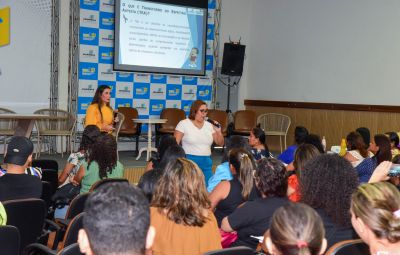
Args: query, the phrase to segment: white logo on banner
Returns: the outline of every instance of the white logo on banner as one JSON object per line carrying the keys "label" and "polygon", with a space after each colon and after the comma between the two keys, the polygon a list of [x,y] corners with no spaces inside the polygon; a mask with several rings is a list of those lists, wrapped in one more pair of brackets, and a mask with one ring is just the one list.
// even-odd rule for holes
{"label": "white logo on banner", "polygon": [[146,74],[134,74],[134,82],[150,83],[150,75]]}
{"label": "white logo on banner", "polygon": [[116,74],[113,70],[113,66],[110,64],[99,64],[98,80],[115,81],[116,79]]}
{"label": "white logo on banner", "polygon": [[116,98],[129,98],[127,99],[133,98],[133,84],[128,82],[117,82],[116,85]]}
{"label": "white logo on banner", "polygon": [[97,28],[99,27],[99,12],[97,11],[82,9],[80,11],[80,26],[84,27]]}
{"label": "white logo on banner", "polygon": [[78,96],[81,97],[93,97],[97,88],[97,80],[79,80],[79,85]]}
{"label": "white logo on banner", "polygon": [[138,110],[138,114],[141,115],[149,115],[149,99],[134,99],[133,102],[133,108],[136,108]]}
{"label": "white logo on banner", "polygon": [[182,85],[182,100],[195,100],[196,98],[197,90],[197,86],[191,85]]}
{"label": "white logo on banner", "polygon": [[81,44],[80,47],[80,61],[83,62],[97,63],[98,61],[98,46],[85,45]]}
{"label": "white logo on banner", "polygon": [[166,103],[166,108],[176,108],[180,109],[181,107],[181,101],[179,100],[167,100]]}
{"label": "white logo on banner", "polygon": [[153,99],[166,99],[166,85],[164,84],[150,84],[150,98]]}
{"label": "white logo on banner", "polygon": [[196,84],[201,85],[211,85],[211,79],[209,78],[200,78],[199,76],[198,81],[198,83]]}
{"label": "white logo on banner", "polygon": [[182,76],[167,76],[167,84],[182,84]]}
{"label": "white logo on banner", "polygon": [[114,0],[101,0],[100,3],[100,11],[106,12],[110,12],[112,13],[114,12],[114,8],[115,2]]}
{"label": "white logo on banner", "polygon": [[102,46],[113,47],[114,43],[114,32],[113,30],[99,29],[99,46]]}

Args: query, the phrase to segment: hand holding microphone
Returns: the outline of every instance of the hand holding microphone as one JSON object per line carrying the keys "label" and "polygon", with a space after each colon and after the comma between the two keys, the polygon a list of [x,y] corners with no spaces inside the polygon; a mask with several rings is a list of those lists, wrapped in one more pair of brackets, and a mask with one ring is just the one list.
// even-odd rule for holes
{"label": "hand holding microphone", "polygon": [[212,124],[213,125],[218,128],[221,128],[221,126],[218,122],[211,119],[207,117],[205,117],[205,120]]}

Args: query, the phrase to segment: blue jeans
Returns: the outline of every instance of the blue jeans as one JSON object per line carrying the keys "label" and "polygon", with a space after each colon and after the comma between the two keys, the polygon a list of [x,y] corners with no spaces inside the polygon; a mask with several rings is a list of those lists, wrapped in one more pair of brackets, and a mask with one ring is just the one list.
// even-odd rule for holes
{"label": "blue jeans", "polygon": [[186,158],[195,162],[203,172],[205,179],[205,183],[207,187],[208,181],[212,175],[212,161],[211,156],[198,156],[194,155],[186,154]]}

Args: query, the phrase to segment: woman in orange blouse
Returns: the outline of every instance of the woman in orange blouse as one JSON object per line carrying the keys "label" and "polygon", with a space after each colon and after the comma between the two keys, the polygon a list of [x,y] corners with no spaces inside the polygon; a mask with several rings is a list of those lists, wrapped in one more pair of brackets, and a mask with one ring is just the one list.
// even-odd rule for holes
{"label": "woman in orange blouse", "polygon": [[85,127],[89,125],[96,125],[102,132],[111,133],[114,129],[113,125],[114,123],[113,110],[110,105],[111,91],[111,87],[104,85],[100,85],[97,89],[94,96],[92,101],[86,112],[85,123]]}
{"label": "woman in orange blouse", "polygon": [[200,255],[211,250],[221,249],[221,239],[216,220],[210,209],[210,203],[205,186],[203,173],[195,163],[184,158],[178,158],[168,164],[159,182],[154,194],[150,210],[151,214],[151,224],[156,230],[156,235],[152,249],[154,255]]}

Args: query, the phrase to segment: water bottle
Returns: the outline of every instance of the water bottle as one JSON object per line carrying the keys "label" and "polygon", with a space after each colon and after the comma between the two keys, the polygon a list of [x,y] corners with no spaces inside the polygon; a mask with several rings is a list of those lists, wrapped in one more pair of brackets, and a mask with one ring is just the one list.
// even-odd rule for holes
{"label": "water bottle", "polygon": [[321,142],[321,143],[323,147],[323,149],[326,153],[326,147],[327,143],[326,145],[326,139],[324,135]]}
{"label": "water bottle", "polygon": [[346,139],[343,138],[341,142],[341,147],[339,155],[342,156],[344,156],[345,155],[347,150]]}

